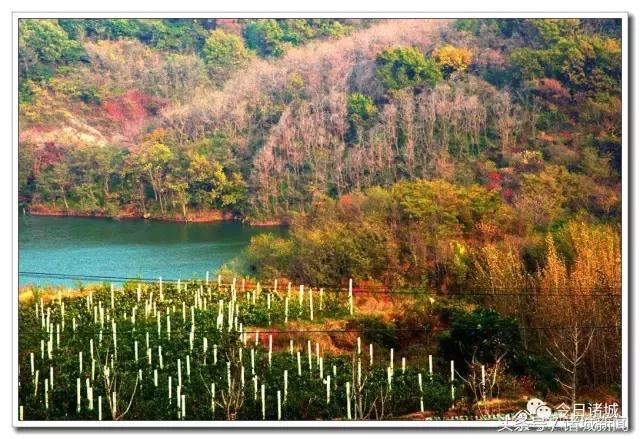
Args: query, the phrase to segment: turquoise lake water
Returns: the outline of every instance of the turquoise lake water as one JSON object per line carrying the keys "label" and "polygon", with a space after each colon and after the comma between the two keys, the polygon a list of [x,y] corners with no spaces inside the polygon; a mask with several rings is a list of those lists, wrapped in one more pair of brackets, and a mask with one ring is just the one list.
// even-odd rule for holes
{"label": "turquoise lake water", "polygon": [[[77,280],[64,278],[58,275],[137,278],[189,279],[193,277],[203,278],[208,270],[212,279],[217,269],[239,255],[247,246],[252,236],[268,232],[284,235],[287,229],[280,227],[253,227],[237,222],[223,222],[203,224],[187,224],[152,221],[59,217],[26,216],[19,217],[19,272],[50,273],[54,275],[40,275],[20,274],[19,284],[75,286]],[[83,279],[82,283],[100,282],[92,279]]]}

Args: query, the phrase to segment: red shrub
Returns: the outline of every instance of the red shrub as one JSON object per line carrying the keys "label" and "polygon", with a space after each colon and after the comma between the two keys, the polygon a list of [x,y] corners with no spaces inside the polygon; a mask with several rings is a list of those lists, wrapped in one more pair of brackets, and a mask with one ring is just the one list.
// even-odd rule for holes
{"label": "red shrub", "polygon": [[500,173],[496,171],[493,171],[489,173],[488,177],[489,181],[487,185],[487,189],[492,190],[497,188],[501,185],[502,177]]}
{"label": "red shrub", "polygon": [[543,78],[536,81],[535,90],[541,95],[551,100],[558,102],[568,99],[570,96],[568,89],[559,81],[555,79],[547,78]]}

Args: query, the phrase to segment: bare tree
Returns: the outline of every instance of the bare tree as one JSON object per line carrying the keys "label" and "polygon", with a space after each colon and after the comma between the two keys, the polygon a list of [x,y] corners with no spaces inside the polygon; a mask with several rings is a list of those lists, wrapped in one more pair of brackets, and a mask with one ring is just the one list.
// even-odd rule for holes
{"label": "bare tree", "polygon": [[[559,334],[555,330],[550,334],[549,339],[551,346],[547,348],[547,351],[556,364],[565,372],[568,374],[568,380],[563,380],[556,376],[556,380],[567,393],[570,398],[572,406],[576,403],[576,391],[578,383],[578,376],[579,368],[583,362],[588,351],[595,333],[595,329],[583,329],[579,327],[577,322],[574,322],[573,327],[569,329],[567,334]],[[565,331],[563,328],[558,331]]]}
{"label": "bare tree", "polygon": [[[474,351],[471,361],[467,362],[469,372],[466,377],[456,371],[458,376],[467,386],[471,392],[476,406],[482,415],[489,415],[490,413],[486,401],[495,398],[499,398],[500,392],[500,385],[505,372],[505,368],[504,359],[507,352],[497,355],[493,364],[484,365],[476,359],[476,352]],[[482,372],[484,366],[484,377]]]}
{"label": "bare tree", "polygon": [[107,351],[103,365],[98,350],[96,350],[97,361],[103,381],[104,387],[112,418],[114,421],[122,420],[130,410],[137,390],[139,379],[137,375],[133,388],[131,391],[129,401],[125,409],[122,410],[123,406],[117,402],[127,399],[122,396],[127,393],[125,389],[126,383],[125,379],[117,370],[114,364],[114,368],[109,368],[109,352]]}
{"label": "bare tree", "polygon": [[357,360],[355,354],[352,358],[352,378],[353,388],[352,398],[354,402],[354,419],[372,419],[381,420],[385,418],[386,414],[386,406],[391,394],[391,388],[385,384],[380,385],[373,389],[367,385],[368,381],[368,375],[366,370],[362,369],[360,380],[358,382],[357,369]]}
{"label": "bare tree", "polygon": [[245,392],[244,383],[241,376],[242,372],[239,359],[238,349],[233,347],[236,345],[232,343],[230,348],[225,353],[228,363],[229,371],[227,387],[221,390],[219,399],[212,393],[204,379],[201,374],[200,376],[205,388],[212,398],[212,403],[223,409],[227,420],[235,420],[237,416],[244,404],[244,394]]}

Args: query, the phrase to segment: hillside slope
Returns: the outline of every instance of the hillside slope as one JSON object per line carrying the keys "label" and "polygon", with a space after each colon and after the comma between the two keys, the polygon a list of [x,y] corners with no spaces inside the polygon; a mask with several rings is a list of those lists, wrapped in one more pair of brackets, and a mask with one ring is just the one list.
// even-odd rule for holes
{"label": "hillside slope", "polygon": [[[326,196],[333,198],[373,186],[387,187],[402,180],[441,179],[464,186],[476,183],[499,192],[508,204],[523,195],[525,173],[556,181],[566,170],[590,195],[589,200],[573,203],[572,212],[582,209],[609,217],[619,211],[620,109],[620,60],[619,25],[606,21],[551,20],[552,25],[534,20],[383,20],[342,23],[330,20],[221,20],[204,23],[108,19],[106,23],[33,20],[21,27],[20,198],[25,207],[38,211],[192,219],[203,212],[222,210],[245,219],[286,221],[293,212],[307,211],[314,198]],[[558,188],[566,199],[570,188]]]}

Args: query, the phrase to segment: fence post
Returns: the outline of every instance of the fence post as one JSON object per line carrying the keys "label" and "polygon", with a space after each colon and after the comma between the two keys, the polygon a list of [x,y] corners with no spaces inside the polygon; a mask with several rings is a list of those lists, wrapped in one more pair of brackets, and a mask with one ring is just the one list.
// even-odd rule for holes
{"label": "fence post", "polygon": [[349,299],[350,315],[353,315],[353,294],[352,289],[353,283],[351,277],[349,280]]}

